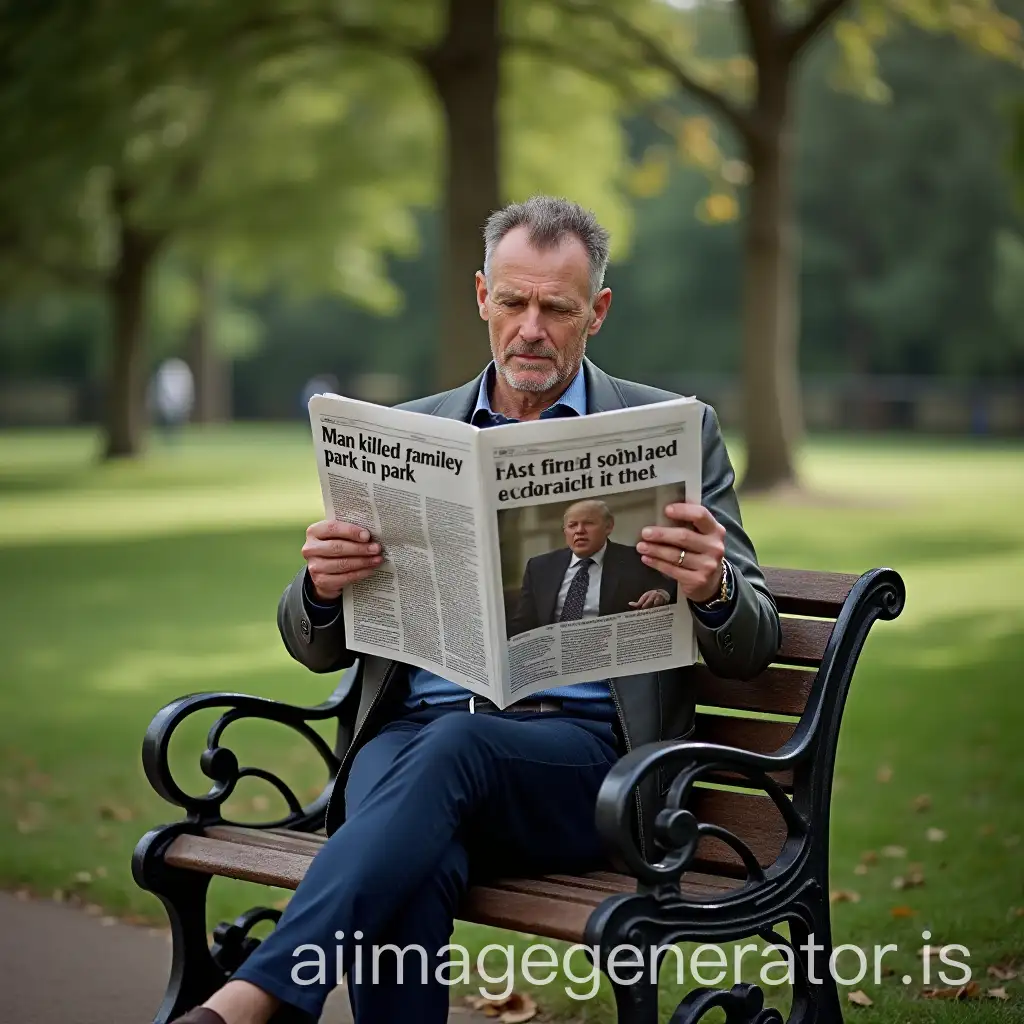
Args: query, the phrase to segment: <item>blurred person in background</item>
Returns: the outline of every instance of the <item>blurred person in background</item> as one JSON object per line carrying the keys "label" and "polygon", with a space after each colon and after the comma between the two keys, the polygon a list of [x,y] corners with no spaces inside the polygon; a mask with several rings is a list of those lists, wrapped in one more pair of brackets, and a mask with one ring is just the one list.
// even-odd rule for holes
{"label": "blurred person in background", "polygon": [[191,369],[185,361],[179,358],[170,358],[161,363],[154,376],[152,384],[152,402],[158,421],[168,441],[174,441],[184,425],[190,418],[194,402],[195,393],[193,375]]}

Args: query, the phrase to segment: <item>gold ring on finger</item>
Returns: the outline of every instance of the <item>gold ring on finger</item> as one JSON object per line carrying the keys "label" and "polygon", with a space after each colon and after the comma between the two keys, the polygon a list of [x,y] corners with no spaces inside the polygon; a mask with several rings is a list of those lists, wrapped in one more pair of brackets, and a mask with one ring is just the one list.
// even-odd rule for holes
{"label": "gold ring on finger", "polygon": [[687,553],[685,550],[681,550],[677,562],[677,567],[682,567]]}

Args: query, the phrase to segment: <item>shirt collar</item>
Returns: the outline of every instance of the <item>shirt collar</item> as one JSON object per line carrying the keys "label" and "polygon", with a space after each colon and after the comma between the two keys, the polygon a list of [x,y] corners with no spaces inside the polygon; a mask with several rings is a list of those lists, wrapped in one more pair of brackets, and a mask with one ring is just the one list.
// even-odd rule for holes
{"label": "shirt collar", "polygon": [[[593,555],[589,556],[594,563],[599,566],[603,566],[603,560],[606,554],[608,541],[596,552]],[[573,568],[578,563],[583,560],[573,552],[570,562],[569,569]]]}
{"label": "shirt collar", "polygon": [[[582,364],[576,375],[556,402],[542,412],[541,418],[552,418],[562,416],[586,416],[587,404],[587,387]],[[490,403],[489,394],[494,382],[495,367],[492,360],[481,379],[476,404],[471,417],[470,422],[476,425],[488,425],[519,422],[494,412]]]}

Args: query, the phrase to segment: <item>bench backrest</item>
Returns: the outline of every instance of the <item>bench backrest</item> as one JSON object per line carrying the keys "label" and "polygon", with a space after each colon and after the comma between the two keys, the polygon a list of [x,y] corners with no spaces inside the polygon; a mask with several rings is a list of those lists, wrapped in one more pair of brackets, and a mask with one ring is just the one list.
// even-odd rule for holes
{"label": "bench backrest", "polygon": [[[766,567],[765,575],[782,617],[783,644],[774,663],[755,680],[741,682],[718,679],[703,664],[695,667],[697,713],[694,739],[770,754],[792,736],[799,716],[803,712],[837,615],[858,577],[852,575]],[[718,788],[699,787],[689,805],[699,820],[723,826],[749,845],[763,867],[772,863],[780,852],[787,833],[781,815],[768,797],[735,785],[736,778],[724,774],[710,779]],[[737,854],[717,839],[704,838],[701,843],[695,868],[707,873],[743,877],[746,873]],[[792,791],[792,774],[786,771],[775,778],[788,791]]]}

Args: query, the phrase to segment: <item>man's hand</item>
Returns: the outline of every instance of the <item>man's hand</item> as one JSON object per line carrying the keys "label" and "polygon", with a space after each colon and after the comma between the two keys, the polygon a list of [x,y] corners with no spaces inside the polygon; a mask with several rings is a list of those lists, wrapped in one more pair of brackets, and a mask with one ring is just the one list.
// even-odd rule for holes
{"label": "man's hand", "polygon": [[659,589],[648,590],[635,601],[629,602],[629,607],[635,609],[642,609],[655,608],[669,603],[671,598],[667,591]]}
{"label": "man's hand", "polygon": [[372,540],[370,533],[365,529],[352,524],[329,520],[313,523],[306,531],[306,540],[302,551],[317,598],[325,603],[337,600],[345,587],[370,576],[382,564],[381,545]]}
{"label": "man's hand", "polygon": [[[644,563],[656,569],[667,577],[675,579],[686,598],[695,603],[703,603],[718,596],[722,582],[725,534],[725,530],[704,506],[691,503],[677,503],[666,507],[666,515],[673,522],[686,525],[664,527],[656,526],[644,528],[642,532],[643,540],[636,545]],[[679,560],[681,552],[685,552],[681,565]]]}

